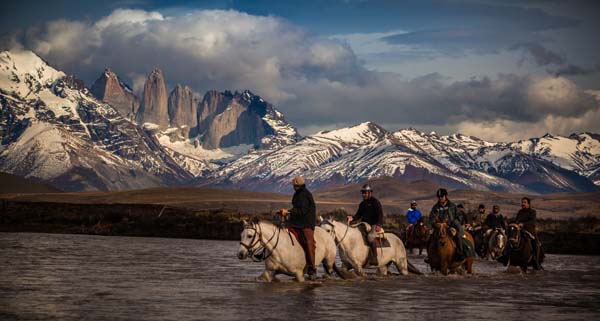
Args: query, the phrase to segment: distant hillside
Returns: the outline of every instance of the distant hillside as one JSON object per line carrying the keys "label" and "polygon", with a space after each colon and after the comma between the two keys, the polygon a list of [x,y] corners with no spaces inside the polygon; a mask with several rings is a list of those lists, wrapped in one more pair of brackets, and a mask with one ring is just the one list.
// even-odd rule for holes
{"label": "distant hillside", "polygon": [[0,172],[0,194],[15,193],[58,193],[63,192],[58,189],[51,186],[39,183],[33,181],[19,176],[6,173]]}

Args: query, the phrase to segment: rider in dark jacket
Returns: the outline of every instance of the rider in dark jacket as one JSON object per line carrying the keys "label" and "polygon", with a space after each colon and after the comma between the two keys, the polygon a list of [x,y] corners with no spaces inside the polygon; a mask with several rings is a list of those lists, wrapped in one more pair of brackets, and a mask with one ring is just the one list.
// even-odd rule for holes
{"label": "rider in dark jacket", "polygon": [[376,266],[378,265],[377,254],[377,241],[376,243],[377,234],[382,230],[383,220],[383,212],[381,203],[376,198],[372,196],[373,191],[370,185],[364,184],[361,190],[363,200],[359,205],[359,207],[355,215],[348,220],[351,222],[355,222],[360,221],[365,222],[371,225],[371,230],[368,235],[368,240],[370,244],[371,255],[370,258],[370,264]]}
{"label": "rider in dark jacket", "polygon": [[485,221],[484,225],[489,229],[493,230],[497,228],[501,228],[505,230],[506,230],[506,226],[504,218],[500,213],[500,209],[498,205],[494,205],[492,213],[488,214]]}
{"label": "rider in dark jacket", "polygon": [[[537,214],[536,211],[531,208],[531,202],[529,198],[523,197],[521,201],[521,210],[517,213],[516,218],[510,223],[515,223],[529,233],[525,233],[526,237],[530,240],[533,252],[533,268],[537,270],[542,269],[541,265],[539,262],[540,257],[541,245],[537,236],[536,229],[536,218]],[[499,257],[497,260],[505,265],[508,264],[508,247],[506,247],[503,256]]]}
{"label": "rider in dark jacket", "polygon": [[303,235],[305,241],[303,245],[307,262],[309,279],[315,280],[316,278],[315,251],[316,247],[314,239],[314,231],[316,224],[316,206],[312,195],[305,185],[304,177],[295,177],[292,182],[295,192],[292,199],[292,209],[290,210],[283,209],[279,212],[284,216],[289,214],[288,227],[293,228]]}
{"label": "rider in dark jacket", "polygon": [[[456,245],[456,252],[457,260],[462,260],[466,256],[470,256],[473,254],[467,249],[465,249],[461,240],[463,238],[464,232],[463,226],[461,225],[459,215],[458,216],[456,205],[448,199],[448,193],[446,189],[440,188],[437,192],[438,202],[433,207],[429,215],[429,226],[433,229],[437,222],[445,222],[452,228],[456,229],[457,233],[454,240]],[[424,261],[429,264],[429,256]]]}

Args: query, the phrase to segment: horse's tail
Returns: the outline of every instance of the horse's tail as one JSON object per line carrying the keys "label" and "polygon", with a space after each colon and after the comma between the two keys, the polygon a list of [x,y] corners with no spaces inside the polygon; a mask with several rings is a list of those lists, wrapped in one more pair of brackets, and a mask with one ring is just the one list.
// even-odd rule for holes
{"label": "horse's tail", "polygon": [[422,273],[411,263],[407,259],[407,264],[408,270],[409,272],[418,275],[422,275]]}

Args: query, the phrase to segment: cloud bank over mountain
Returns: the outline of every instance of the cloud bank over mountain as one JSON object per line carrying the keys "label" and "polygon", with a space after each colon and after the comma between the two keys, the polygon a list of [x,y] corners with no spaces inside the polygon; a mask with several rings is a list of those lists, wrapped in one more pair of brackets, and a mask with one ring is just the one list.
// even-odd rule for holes
{"label": "cloud bank over mountain", "polygon": [[[383,124],[391,129],[409,126],[446,132],[459,131],[489,140],[526,138],[550,132],[560,134],[589,130],[600,131],[600,105],[594,93],[579,88],[575,82],[559,74],[538,74],[518,75],[510,73],[456,80],[434,73],[407,80],[399,74],[369,70],[346,42],[321,36],[277,17],[253,15],[233,10],[199,10],[173,16],[154,11],[119,9],[98,20],[53,20],[39,27],[28,29],[24,36],[24,46],[35,51],[51,63],[82,78],[89,84],[104,67],[109,67],[139,90],[148,72],[155,66],[164,71],[170,89],[177,83],[183,83],[201,93],[211,89],[250,89],[276,104],[305,135],[314,130],[332,128],[368,120]],[[519,45],[515,49],[526,51],[539,60],[544,53],[549,60],[538,62],[558,65],[563,60],[531,45]]]}

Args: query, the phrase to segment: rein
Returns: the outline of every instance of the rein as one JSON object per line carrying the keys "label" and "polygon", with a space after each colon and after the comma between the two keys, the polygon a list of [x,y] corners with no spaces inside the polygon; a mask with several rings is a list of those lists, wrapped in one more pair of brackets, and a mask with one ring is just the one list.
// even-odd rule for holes
{"label": "rein", "polygon": [[328,224],[332,226],[332,232],[334,236],[334,241],[337,247],[345,238],[347,234],[350,227],[348,223],[346,225],[346,229],[344,233],[344,234],[338,242],[337,238],[337,234],[335,231],[335,227],[331,222],[327,221],[325,221],[325,224]]}
{"label": "rein", "polygon": [[[255,225],[260,228],[256,229],[254,223],[249,227],[247,226],[243,229],[251,229],[255,231],[253,238],[249,245],[246,244],[240,241],[240,244],[246,248],[250,255],[253,261],[258,262],[263,261],[269,258],[277,247],[279,242],[281,229],[279,226],[277,229],[269,239],[265,242],[262,241],[262,229],[258,223]],[[276,234],[277,235],[277,239],[271,251],[270,251],[265,256],[265,252],[267,252],[266,246],[272,241]],[[254,256],[254,252],[262,250],[259,257]],[[261,243],[261,247],[256,249],[252,249],[259,243]]]}

